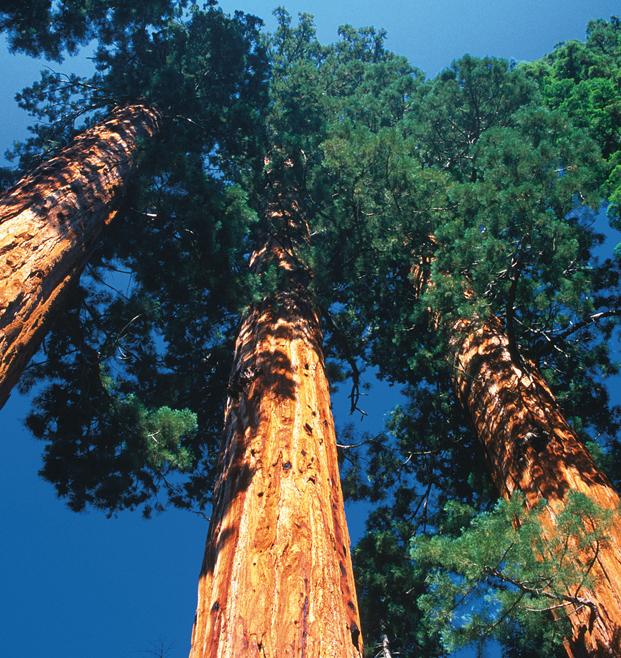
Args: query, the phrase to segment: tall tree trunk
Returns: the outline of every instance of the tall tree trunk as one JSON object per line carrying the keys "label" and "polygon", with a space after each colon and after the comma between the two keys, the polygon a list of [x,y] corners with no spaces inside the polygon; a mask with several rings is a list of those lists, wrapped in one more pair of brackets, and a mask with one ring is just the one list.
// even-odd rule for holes
{"label": "tall tree trunk", "polygon": [[[480,326],[473,321],[461,321],[455,328],[453,346],[455,353],[454,381],[459,398],[470,418],[484,448],[491,475],[499,491],[508,498],[516,489],[523,493],[530,508],[542,497],[548,501],[550,518],[546,530],[553,533],[554,519],[562,508],[570,491],[582,492],[606,509],[617,509],[620,500],[608,479],[598,468],[563,416],[548,386],[534,363],[517,364],[512,357],[508,339],[499,320],[493,317]],[[591,590],[582,589],[579,595],[595,604],[598,613],[593,614],[588,606],[577,607],[569,617],[573,628],[573,640],[565,646],[570,657],[596,656],[609,658],[621,655],[621,526],[618,521],[609,530],[609,541],[600,547],[592,571],[597,580]]]}
{"label": "tall tree trunk", "polygon": [[80,135],[58,155],[35,169],[0,198],[0,408],[4,405],[12,389],[42,340],[63,295],[79,276],[106,226],[118,211],[126,183],[135,170],[139,140],[152,138],[160,130],[161,114],[140,104],[119,108],[102,122]]}
{"label": "tall tree trunk", "polygon": [[238,658],[242,656],[289,656],[361,658],[362,647],[349,544],[338,467],[335,435],[323,358],[320,322],[306,288],[307,272],[300,266],[296,247],[308,238],[308,229],[295,200],[280,197],[267,208],[270,233],[262,249],[253,254],[250,265],[259,273],[271,262],[286,281],[278,295],[253,305],[240,330],[229,390],[218,481],[215,489],[214,506],[199,586],[199,598],[193,633],[191,658]]}

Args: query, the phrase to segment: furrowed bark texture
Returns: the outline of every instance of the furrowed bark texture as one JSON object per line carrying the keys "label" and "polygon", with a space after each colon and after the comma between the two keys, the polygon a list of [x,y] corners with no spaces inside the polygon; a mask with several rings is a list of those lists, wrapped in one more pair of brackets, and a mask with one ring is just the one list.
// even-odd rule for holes
{"label": "furrowed bark texture", "polygon": [[35,169],[0,198],[0,408],[4,405],[12,389],[42,340],[63,295],[79,276],[106,226],[118,211],[126,183],[135,171],[139,140],[153,138],[160,129],[161,115],[156,111],[141,105],[133,105],[116,110],[105,120],[79,136],[56,156]]}
{"label": "furrowed bark texture", "polygon": [[[600,471],[563,416],[547,384],[534,364],[517,365],[511,356],[509,341],[499,320],[493,318],[477,328],[472,321],[462,321],[456,328],[456,334],[466,338],[454,340],[453,346],[456,350],[455,369],[455,384],[461,403],[469,415],[485,451],[492,477],[500,492],[507,498],[516,490],[523,492],[530,508],[541,498],[545,498],[549,505],[549,531],[553,533],[554,519],[562,507],[570,490],[582,492],[607,509],[618,508],[619,499],[606,476]],[[573,641],[565,646],[572,658],[591,656],[608,657],[621,656],[621,527],[616,522],[609,532],[609,542],[600,546],[592,572],[597,580],[591,591],[583,587],[577,594],[597,605],[597,615],[592,615],[588,607],[577,608],[570,616],[573,629]]]}
{"label": "furrowed bark texture", "polygon": [[259,272],[267,262],[276,263],[281,272],[290,272],[289,282],[277,297],[254,305],[240,330],[227,404],[218,482],[199,586],[199,598],[193,634],[191,658],[288,657],[362,657],[362,643],[337,458],[336,441],[322,351],[322,336],[319,322],[302,279],[294,250],[301,221],[295,202],[282,203],[281,199],[267,208],[271,227],[286,218],[277,234],[285,239],[268,238],[263,249],[253,255],[252,264]]}

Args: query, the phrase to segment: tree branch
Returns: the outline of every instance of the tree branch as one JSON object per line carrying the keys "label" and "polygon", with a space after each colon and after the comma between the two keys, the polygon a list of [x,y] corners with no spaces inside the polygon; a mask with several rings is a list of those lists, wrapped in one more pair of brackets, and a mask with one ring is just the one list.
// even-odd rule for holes
{"label": "tree branch", "polygon": [[591,629],[594,622],[599,615],[596,604],[592,601],[576,595],[557,594],[540,589],[527,586],[523,582],[514,580],[497,569],[485,566],[484,571],[488,574],[498,578],[513,585],[523,592],[529,594],[546,598],[553,601],[563,601],[569,604],[573,604],[580,607],[585,606],[591,610],[589,625]]}
{"label": "tree branch", "polygon": [[596,323],[603,319],[610,317],[621,317],[621,309],[614,309],[593,314],[581,322],[574,324],[555,336],[551,337],[546,331],[537,331],[547,342],[542,345],[535,353],[535,359],[539,358],[550,352],[552,349],[557,348],[558,344],[573,334],[588,326]]}
{"label": "tree branch", "polygon": [[324,305],[320,304],[319,307],[330,332],[339,342],[343,356],[352,370],[352,387],[350,395],[348,396],[351,401],[350,412],[350,416],[356,411],[358,411],[364,416],[368,414],[357,406],[360,396],[360,376],[361,374],[354,357],[351,353],[346,337],[334,321],[330,312]]}
{"label": "tree branch", "polygon": [[519,279],[523,266],[523,260],[524,244],[528,237],[528,234],[521,239],[517,249],[512,258],[508,271],[510,274],[511,283],[506,305],[506,331],[509,343],[509,351],[514,362],[519,365],[522,365],[522,360],[518,350],[515,335],[515,328],[514,324],[515,318],[515,301]]}

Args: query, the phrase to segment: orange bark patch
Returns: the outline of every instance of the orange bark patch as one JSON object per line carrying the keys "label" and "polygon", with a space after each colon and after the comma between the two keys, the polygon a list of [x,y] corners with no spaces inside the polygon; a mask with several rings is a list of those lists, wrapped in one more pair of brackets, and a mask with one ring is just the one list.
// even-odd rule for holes
{"label": "orange bark patch", "polygon": [[[478,328],[473,321],[462,321],[456,328],[456,334],[466,338],[455,340],[453,346],[456,350],[454,380],[460,401],[470,417],[485,452],[492,477],[499,491],[507,498],[517,489],[525,495],[530,508],[541,498],[548,500],[550,510],[549,531],[554,532],[554,518],[565,502],[568,492],[580,491],[607,509],[618,509],[619,499],[606,476],[597,468],[590,455],[564,418],[547,384],[534,364],[515,365],[511,357],[508,340],[498,319],[492,318]],[[616,523],[609,533],[609,542],[601,547],[592,572],[597,580],[592,590],[581,589],[580,596],[595,603],[598,614],[593,620],[587,607],[577,608],[570,616],[574,633],[572,644],[566,647],[571,657],[587,656],[610,657],[621,655],[621,526]]]}
{"label": "orange bark patch", "polygon": [[[240,331],[226,412],[219,476],[214,497],[214,507],[199,586],[199,598],[192,640],[191,658],[255,656],[288,656],[361,658],[362,643],[337,458],[335,433],[321,347],[322,339],[319,321],[302,286],[295,284],[295,277],[288,289],[272,300],[253,306]],[[254,256],[255,267],[270,253],[284,272],[293,270],[288,250],[268,239],[267,247]]]}
{"label": "orange bark patch", "polygon": [[159,130],[160,114],[144,106],[128,106],[115,111],[109,118],[80,135],[56,157],[46,162],[20,181],[0,198],[0,281],[0,408],[4,405],[13,387],[43,338],[55,311],[67,289],[77,280],[104,228],[114,218],[122,199],[122,191],[135,169],[138,139],[153,137]]}

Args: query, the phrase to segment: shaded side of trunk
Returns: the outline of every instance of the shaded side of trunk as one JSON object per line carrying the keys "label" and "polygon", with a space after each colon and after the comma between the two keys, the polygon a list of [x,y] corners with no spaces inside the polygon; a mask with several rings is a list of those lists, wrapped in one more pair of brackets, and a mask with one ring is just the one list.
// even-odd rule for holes
{"label": "shaded side of trunk", "polygon": [[338,467],[335,435],[323,357],[320,323],[297,264],[295,246],[307,229],[294,201],[284,204],[281,198],[267,209],[271,225],[284,218],[284,226],[267,238],[263,249],[253,255],[252,265],[260,271],[270,261],[290,278],[283,292],[252,307],[239,332],[226,412],[219,476],[215,492],[213,511],[199,586],[199,598],[193,633],[191,658],[222,658],[291,656],[361,658],[362,644],[347,530]]}
{"label": "shaded side of trunk", "polygon": [[[470,418],[484,448],[492,478],[503,496],[508,497],[517,490],[523,493],[530,508],[542,497],[549,503],[549,532],[553,531],[555,517],[564,504],[569,491],[580,491],[607,509],[618,508],[619,499],[606,476],[597,468],[588,452],[565,420],[547,384],[534,364],[517,365],[512,358],[508,339],[499,320],[493,317],[480,327],[469,321],[463,321],[456,326],[454,382],[460,401]],[[574,634],[572,643],[566,647],[569,655],[574,657],[591,656],[611,657],[621,655],[621,527],[617,522],[609,532],[610,541],[600,547],[592,572],[597,580],[592,590],[580,589],[580,596],[597,605],[597,615],[593,615],[587,606],[575,610],[570,616]]]}
{"label": "shaded side of trunk", "polygon": [[126,183],[134,172],[139,140],[153,138],[160,131],[161,114],[140,104],[117,109],[105,120],[79,136],[57,156],[35,169],[0,198],[0,408],[3,406],[25,367],[43,339],[53,314],[65,292],[79,276],[102,232],[118,211]]}

